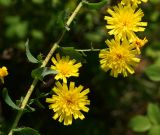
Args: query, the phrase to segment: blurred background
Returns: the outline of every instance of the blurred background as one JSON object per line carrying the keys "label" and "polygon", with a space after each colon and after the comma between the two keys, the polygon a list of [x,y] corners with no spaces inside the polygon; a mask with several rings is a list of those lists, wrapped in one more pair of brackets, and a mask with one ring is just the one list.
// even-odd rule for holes
{"label": "blurred background", "polygon": [[[87,52],[82,56],[86,60],[80,70],[80,78],[71,78],[70,80],[75,81],[79,86],[80,84],[90,88],[89,99],[91,100],[90,111],[84,115],[87,117],[82,121],[80,120],[75,120],[71,126],[65,126],[61,123],[52,119],[53,111],[48,109],[48,104],[45,103],[45,98],[40,98],[37,102],[31,105],[37,110],[30,113],[25,113],[20,120],[19,127],[23,127],[24,126],[33,128],[39,131],[43,135],[70,135],[74,134],[81,135],[137,135],[137,133],[132,132],[128,125],[129,120],[134,116],[138,114],[145,114],[147,106],[149,102],[158,103],[160,102],[160,82],[151,81],[144,72],[145,68],[156,61],[160,56],[160,0],[150,0],[149,2],[141,5],[141,7],[145,15],[142,20],[148,22],[145,32],[138,34],[142,38],[146,36],[148,40],[147,45],[143,48],[141,56],[141,62],[136,69],[136,73],[133,75],[126,78],[121,77],[115,78],[112,77],[107,73],[101,70],[98,56],[99,52]],[[3,101],[1,91],[5,86],[8,90],[10,96],[15,102],[25,95],[32,81],[31,72],[37,65],[28,62],[25,53],[25,43],[29,38],[29,43],[30,49],[33,55],[36,56],[41,53],[44,58],[48,53],[53,43],[58,40],[64,28],[64,24],[75,8],[80,1],[78,0],[0,0],[0,67],[5,66],[8,68],[9,74],[5,79],[5,83],[0,85],[0,134],[6,134],[17,112],[12,109]],[[78,49],[97,48],[102,49],[106,47],[105,42],[106,39],[111,39],[112,37],[107,34],[107,30],[105,28],[106,23],[104,20],[107,8],[114,5],[120,1],[118,0],[110,0],[108,4],[99,10],[91,10],[83,7],[71,26],[71,30],[65,34],[64,39],[59,45],[65,47],[74,47]],[[54,81],[53,76],[48,76],[43,79],[45,83],[39,82],[31,98],[36,98],[41,93],[48,93],[54,85]],[[89,0],[89,2],[100,2],[97,0]],[[47,65],[50,66],[51,62]]]}

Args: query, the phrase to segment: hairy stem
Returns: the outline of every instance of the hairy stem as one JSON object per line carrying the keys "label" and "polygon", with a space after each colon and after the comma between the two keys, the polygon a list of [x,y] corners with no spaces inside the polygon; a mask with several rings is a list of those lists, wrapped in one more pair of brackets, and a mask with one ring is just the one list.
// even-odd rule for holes
{"label": "hairy stem", "polygon": [[[21,110],[19,110],[16,117],[10,130],[8,134],[8,135],[12,135],[13,133],[13,129],[16,128],[22,115],[25,108],[29,100],[32,93],[38,82],[38,80],[36,79],[34,79],[28,90],[28,91],[22,102],[22,103],[20,107]],[[66,29],[65,29],[60,38],[56,43],[54,43],[50,51],[43,62],[41,66],[41,67],[45,67],[48,63],[48,62],[57,48],[59,47],[58,45],[61,41],[63,38],[66,31]],[[83,4],[83,2],[80,2],[72,14],[69,18],[66,23],[66,26],[69,30],[69,27],[72,22],[81,8]]]}

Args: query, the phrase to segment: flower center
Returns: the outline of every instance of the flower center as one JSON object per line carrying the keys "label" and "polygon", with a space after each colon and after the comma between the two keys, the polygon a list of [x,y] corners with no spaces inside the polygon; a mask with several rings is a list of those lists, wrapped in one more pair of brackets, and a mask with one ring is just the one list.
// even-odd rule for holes
{"label": "flower center", "polygon": [[123,58],[122,54],[116,54],[117,59],[122,59]]}
{"label": "flower center", "polygon": [[76,101],[76,95],[72,94],[69,92],[68,94],[67,92],[64,98],[64,100],[67,107],[68,105],[69,109],[71,106],[71,108],[76,105],[77,101],[76,103],[77,99]]}
{"label": "flower center", "polygon": [[72,99],[68,98],[70,99],[66,99],[67,106],[68,105],[73,105],[73,103],[74,103]]}
{"label": "flower center", "polygon": [[128,17],[124,17],[124,18],[121,24],[121,27],[125,30],[129,28],[130,28],[131,24],[131,22],[126,18]]}
{"label": "flower center", "polygon": [[70,69],[70,68],[68,64],[63,64],[58,68],[58,72],[59,70],[63,75],[67,75],[69,73]]}
{"label": "flower center", "polygon": [[129,56],[127,50],[123,50],[122,48],[117,48],[114,50],[113,51],[110,55],[112,68],[120,69],[124,67],[128,61]]}

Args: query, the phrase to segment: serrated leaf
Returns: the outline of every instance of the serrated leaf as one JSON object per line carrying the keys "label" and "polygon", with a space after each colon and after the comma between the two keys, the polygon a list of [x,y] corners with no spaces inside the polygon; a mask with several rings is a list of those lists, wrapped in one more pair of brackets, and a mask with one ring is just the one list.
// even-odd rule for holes
{"label": "serrated leaf", "polygon": [[155,104],[150,103],[148,106],[147,111],[147,115],[151,122],[156,125],[159,124],[160,124],[160,111],[159,107]]}
{"label": "serrated leaf", "polygon": [[83,57],[81,53],[75,50],[74,47],[60,47],[59,49],[61,50],[59,50],[62,55],[68,56],[72,59],[74,59],[79,62],[85,63],[86,61]]}
{"label": "serrated leaf", "polygon": [[145,71],[146,75],[148,76],[150,80],[155,81],[160,81],[160,65],[159,64],[155,64],[153,65],[152,65],[146,68]]}
{"label": "serrated leaf", "polygon": [[130,120],[129,125],[129,126],[133,131],[138,132],[143,132],[147,131],[151,128],[151,124],[148,118],[144,116],[139,115],[134,117]]}
{"label": "serrated leaf", "polygon": [[31,75],[32,77],[42,81],[45,76],[52,74],[57,74],[58,72],[58,71],[45,67],[39,67],[41,68],[37,68],[32,71]]}
{"label": "serrated leaf", "polygon": [[26,50],[26,55],[28,59],[31,63],[38,63],[39,62],[31,53],[29,49],[29,40],[27,40],[25,44]]}
{"label": "serrated leaf", "polygon": [[29,127],[22,127],[24,128],[19,128],[13,129],[13,135],[40,135],[38,131]]}
{"label": "serrated leaf", "polygon": [[148,135],[160,135],[160,125],[156,125],[158,126],[153,126],[149,131]]}
{"label": "serrated leaf", "polygon": [[83,5],[88,8],[91,9],[96,9],[96,10],[101,8],[107,4],[108,2],[108,0],[103,0],[103,1],[95,3],[91,3],[87,1],[83,1]]}
{"label": "serrated leaf", "polygon": [[19,110],[20,110],[20,109],[11,99],[8,93],[8,91],[5,87],[2,92],[2,94],[3,98],[6,103],[7,104],[14,109]]}

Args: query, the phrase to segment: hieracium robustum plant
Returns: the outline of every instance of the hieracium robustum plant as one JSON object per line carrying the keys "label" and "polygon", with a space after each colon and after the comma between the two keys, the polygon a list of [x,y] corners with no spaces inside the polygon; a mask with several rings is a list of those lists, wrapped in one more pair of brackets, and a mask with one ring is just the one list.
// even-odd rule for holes
{"label": "hieracium robustum plant", "polygon": [[[43,134],[47,135],[56,134],[82,134],[86,135],[90,134],[94,135],[101,134],[118,135],[120,134],[133,135],[137,132],[142,132],[151,135],[160,135],[159,110],[158,102],[159,98],[159,84],[160,78],[159,71],[160,67],[158,47],[155,45],[159,43],[157,36],[153,31],[158,30],[159,14],[159,7],[153,8],[159,2],[144,0],[97,0],[88,1],[84,0],[80,1],[76,0],[63,1],[53,0],[33,0],[29,1],[21,0],[0,0],[0,7],[2,15],[0,17],[0,26],[1,30],[0,37],[1,65],[0,69],[1,95],[2,99],[0,102],[0,134],[5,135],[38,135]],[[33,79],[32,83],[31,81],[30,72]],[[155,11],[152,17],[152,10]]]}

